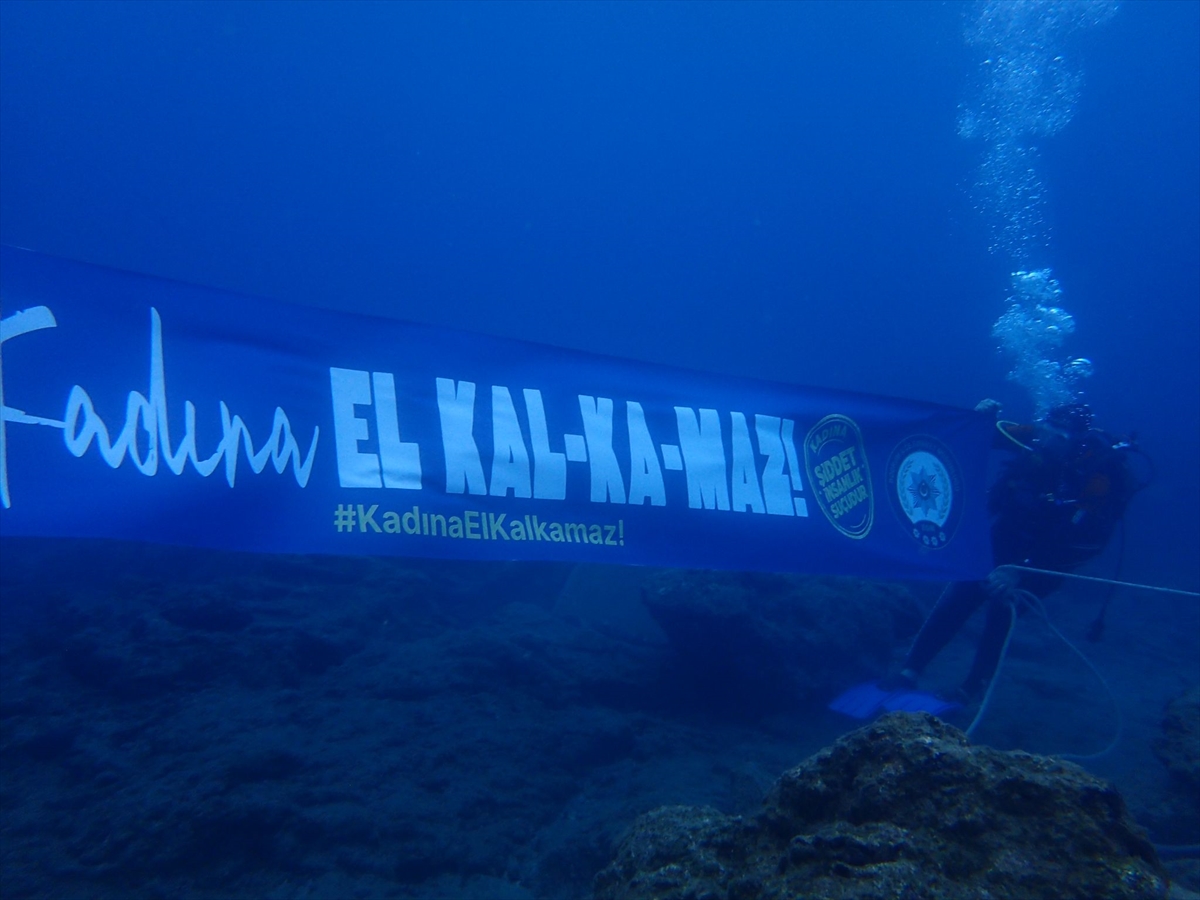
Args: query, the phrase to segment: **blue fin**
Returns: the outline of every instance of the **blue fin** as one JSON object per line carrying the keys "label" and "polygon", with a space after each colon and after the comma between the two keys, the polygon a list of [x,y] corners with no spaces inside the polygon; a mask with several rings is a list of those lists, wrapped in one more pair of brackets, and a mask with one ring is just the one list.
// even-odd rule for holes
{"label": "blue fin", "polygon": [[881,688],[877,682],[871,681],[852,687],[829,703],[828,709],[859,719],[868,719],[884,711],[927,712],[939,716],[960,708],[960,704],[946,700],[929,693],[905,689],[889,691]]}
{"label": "blue fin", "polygon": [[829,709],[859,719],[871,718],[883,709],[884,702],[893,692],[885,691],[878,686],[877,682],[871,681],[852,687],[829,703]]}

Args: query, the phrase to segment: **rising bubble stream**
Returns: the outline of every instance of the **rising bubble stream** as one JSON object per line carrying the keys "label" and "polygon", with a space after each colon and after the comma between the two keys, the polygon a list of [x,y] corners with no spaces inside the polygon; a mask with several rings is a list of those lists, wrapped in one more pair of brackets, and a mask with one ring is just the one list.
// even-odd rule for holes
{"label": "rising bubble stream", "polygon": [[1082,85],[1082,72],[1065,54],[1063,46],[1070,33],[1107,22],[1117,11],[1116,0],[985,0],[977,5],[967,27],[967,40],[981,55],[967,98],[960,107],[958,129],[961,137],[983,142],[982,158],[971,188],[974,204],[989,226],[991,252],[1004,255],[1013,265],[1012,288],[1006,309],[992,329],[1001,349],[1014,360],[1009,377],[1029,392],[1038,414],[1080,397],[1080,383],[1092,370],[1088,360],[1063,357],[1063,341],[1074,329],[1074,319],[1058,304],[1063,290],[1048,268],[1034,269],[1034,257],[1047,251],[1048,233],[1045,217],[1045,187],[1039,171],[1038,141],[1058,133],[1073,117]]}

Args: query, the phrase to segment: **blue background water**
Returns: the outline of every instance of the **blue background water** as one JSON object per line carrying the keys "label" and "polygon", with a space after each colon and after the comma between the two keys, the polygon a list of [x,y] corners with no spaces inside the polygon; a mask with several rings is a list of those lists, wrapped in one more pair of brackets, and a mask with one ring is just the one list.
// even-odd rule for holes
{"label": "blue background water", "polygon": [[[988,253],[987,227],[966,190],[983,148],[956,133],[957,109],[978,59],[963,37],[972,6],[937,2],[751,4],[552,4],[6,3],[0,4],[0,240],[39,251],[294,302],[379,314],[701,369],[968,405],[994,395],[1017,417],[1029,411],[989,333],[1009,290],[1010,261]],[[1079,326],[1067,349],[1096,363],[1087,393],[1104,427],[1137,431],[1160,476],[1133,504],[1123,573],[1129,578],[1196,590],[1200,575],[1200,2],[1125,3],[1112,21],[1063,41],[1086,75],[1074,121],[1040,146],[1053,240],[1035,265],[1051,265]],[[1170,631],[1182,606],[1138,595],[1138,618]]]}

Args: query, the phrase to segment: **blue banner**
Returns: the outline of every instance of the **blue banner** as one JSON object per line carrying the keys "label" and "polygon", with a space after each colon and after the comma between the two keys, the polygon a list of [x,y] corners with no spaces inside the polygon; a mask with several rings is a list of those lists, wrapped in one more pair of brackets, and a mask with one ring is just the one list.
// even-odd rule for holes
{"label": "blue banner", "polygon": [[924,403],[709,375],[449,330],[260,300],[3,248],[0,276],[0,531],[4,535],[108,537],[254,551],[537,560],[830,573],[882,578],[975,579],[992,568],[984,490],[992,422],[972,412]]}

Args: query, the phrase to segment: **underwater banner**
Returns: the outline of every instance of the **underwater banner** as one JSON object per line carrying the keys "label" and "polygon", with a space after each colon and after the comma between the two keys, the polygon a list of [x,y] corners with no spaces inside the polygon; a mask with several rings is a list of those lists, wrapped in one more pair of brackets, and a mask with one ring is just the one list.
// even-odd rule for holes
{"label": "underwater banner", "polygon": [[[945,406],[710,375],[463,332],[274,302],[86,265],[4,247],[0,277],[0,535],[120,538],[260,552],[398,555],[469,559],[558,561],[845,574],[879,578],[976,579],[991,570],[985,491],[991,418]],[[796,353],[827,336],[796,334]]]}

